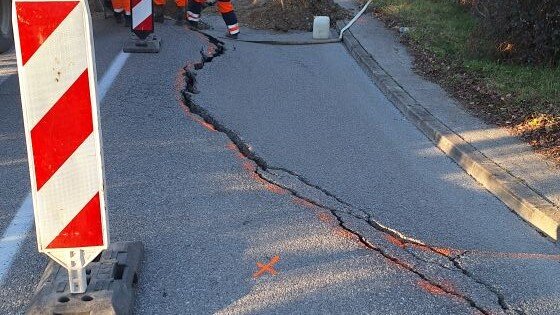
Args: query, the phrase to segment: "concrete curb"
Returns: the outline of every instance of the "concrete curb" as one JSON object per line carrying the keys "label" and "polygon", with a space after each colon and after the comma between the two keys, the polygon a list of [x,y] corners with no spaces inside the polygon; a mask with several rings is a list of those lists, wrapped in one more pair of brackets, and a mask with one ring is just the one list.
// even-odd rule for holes
{"label": "concrete curb", "polygon": [[[405,90],[382,68],[353,35],[349,28],[344,35],[343,42],[349,52],[379,88],[403,115],[419,129],[442,151],[451,158],[470,175],[523,219],[557,242],[560,228],[560,210],[553,203],[533,189],[520,179],[514,176],[494,162],[435,117]],[[338,32],[346,24],[339,22],[337,26]]]}

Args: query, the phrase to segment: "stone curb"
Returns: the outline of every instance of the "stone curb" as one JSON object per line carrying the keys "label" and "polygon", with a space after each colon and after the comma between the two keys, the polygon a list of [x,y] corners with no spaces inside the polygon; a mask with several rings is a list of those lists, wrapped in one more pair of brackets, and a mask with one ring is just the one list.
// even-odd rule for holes
{"label": "stone curb", "polygon": [[[348,51],[387,97],[402,114],[427,136],[438,148],[451,158],[470,175],[523,219],[557,242],[560,228],[560,210],[549,200],[530,187],[522,180],[512,175],[466,141],[434,116],[405,90],[382,68],[353,35],[349,28],[343,38],[343,42]],[[339,22],[337,24],[338,32],[346,24]]]}

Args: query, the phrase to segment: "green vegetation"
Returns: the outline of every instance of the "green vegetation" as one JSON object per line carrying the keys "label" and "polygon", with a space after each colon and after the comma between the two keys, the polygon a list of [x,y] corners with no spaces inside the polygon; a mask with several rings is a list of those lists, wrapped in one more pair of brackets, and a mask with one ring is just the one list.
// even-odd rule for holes
{"label": "green vegetation", "polygon": [[466,59],[463,64],[470,70],[476,71],[484,76],[492,86],[503,93],[515,94],[519,101],[524,101],[526,102],[535,101],[534,107],[538,110],[540,104],[539,100],[556,105],[560,104],[560,68],[551,69],[551,68],[503,64],[493,61],[482,59]]}
{"label": "green vegetation", "polygon": [[412,27],[409,36],[423,47],[434,53],[439,57],[449,56],[458,57],[463,56],[467,49],[467,45],[470,35],[476,25],[475,19],[471,15],[458,5],[444,1],[416,0],[379,0],[374,2],[384,13],[402,22],[404,26]]}
{"label": "green vegetation", "polygon": [[[377,0],[373,2],[379,11],[387,18],[399,21],[399,26],[410,27],[409,35],[416,45],[453,64],[458,65],[482,80],[490,88],[502,95],[512,94],[513,98],[512,107],[523,103],[525,107],[523,112],[528,115],[546,114],[559,115],[560,93],[560,68],[549,68],[537,66],[517,65],[498,61],[492,54],[497,48],[483,42],[477,18],[471,13],[469,9],[458,4],[456,0]],[[552,104],[556,106],[546,106],[546,110],[541,106],[545,103]]]}

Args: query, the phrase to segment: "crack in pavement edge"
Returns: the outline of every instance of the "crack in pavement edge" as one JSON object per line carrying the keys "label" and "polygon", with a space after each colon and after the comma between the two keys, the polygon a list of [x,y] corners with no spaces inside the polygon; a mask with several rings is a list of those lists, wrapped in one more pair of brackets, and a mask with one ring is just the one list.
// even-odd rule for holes
{"label": "crack in pavement edge", "polygon": [[[218,132],[225,134],[245,158],[255,163],[254,174],[268,183],[288,192],[294,197],[305,201],[315,206],[328,211],[336,218],[338,226],[347,232],[355,236],[363,246],[378,253],[382,256],[410,272],[449,295],[459,298],[478,311],[484,314],[491,314],[491,312],[478,305],[471,297],[457,292],[434,280],[425,274],[390,254],[384,248],[375,245],[357,231],[349,227],[347,222],[343,220],[342,213],[365,223],[377,231],[395,238],[404,244],[422,247],[437,255],[446,259],[453,264],[454,268],[468,278],[481,285],[494,295],[501,309],[506,313],[525,314],[523,310],[513,308],[507,303],[503,294],[490,284],[477,277],[458,261],[470,252],[465,250],[456,255],[445,253],[442,249],[428,245],[416,239],[411,238],[396,230],[382,224],[374,218],[368,211],[374,212],[370,209],[362,209],[344,200],[333,193],[291,170],[281,167],[269,166],[265,160],[253,151],[249,145],[234,131],[225,126],[206,110],[193,101],[193,94],[199,93],[196,83],[196,70],[203,69],[205,63],[212,62],[213,58],[223,54],[226,50],[223,42],[207,34],[198,33],[207,39],[208,56],[202,48],[200,62],[185,65],[185,89],[181,91],[182,99],[189,112],[199,117],[206,123],[210,125]],[[329,206],[303,195],[296,190],[271,179],[264,175],[278,176],[271,171],[280,171],[290,175],[305,186],[313,189],[336,201],[349,210],[340,210]],[[410,254],[414,259],[446,269],[453,270],[447,266],[420,257],[405,246],[405,251]]]}

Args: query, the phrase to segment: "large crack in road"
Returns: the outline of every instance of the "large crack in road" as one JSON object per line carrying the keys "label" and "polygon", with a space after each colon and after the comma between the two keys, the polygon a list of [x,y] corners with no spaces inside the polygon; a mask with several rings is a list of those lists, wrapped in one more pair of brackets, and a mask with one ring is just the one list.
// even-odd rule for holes
{"label": "large crack in road", "polygon": [[294,171],[284,168],[270,165],[247,144],[240,135],[220,122],[207,110],[196,103],[193,98],[199,91],[196,80],[196,70],[202,70],[205,64],[226,52],[225,43],[207,34],[197,33],[207,43],[207,49],[201,49],[201,61],[187,63],[184,69],[184,88],[181,92],[183,102],[189,112],[197,116],[212,129],[226,135],[243,157],[255,164],[251,172],[261,180],[272,185],[296,198],[330,213],[336,220],[336,224],[364,247],[379,254],[392,263],[415,275],[432,290],[460,300],[482,314],[493,314],[497,311],[508,314],[526,314],[523,310],[511,306],[500,291],[489,283],[481,279],[465,268],[459,261],[470,252],[432,246],[404,234],[383,224],[374,218],[372,209],[363,209],[352,204]]}

